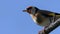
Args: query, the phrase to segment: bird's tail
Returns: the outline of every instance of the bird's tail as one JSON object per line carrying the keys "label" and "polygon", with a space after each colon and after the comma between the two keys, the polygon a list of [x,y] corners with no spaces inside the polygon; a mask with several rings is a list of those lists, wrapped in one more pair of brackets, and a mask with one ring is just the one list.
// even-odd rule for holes
{"label": "bird's tail", "polygon": [[60,18],[60,14],[59,13],[55,13],[55,20],[59,19]]}
{"label": "bird's tail", "polygon": [[58,19],[60,18],[60,14],[58,13],[51,13],[48,15],[52,16],[51,20],[52,18],[52,22],[54,22]]}

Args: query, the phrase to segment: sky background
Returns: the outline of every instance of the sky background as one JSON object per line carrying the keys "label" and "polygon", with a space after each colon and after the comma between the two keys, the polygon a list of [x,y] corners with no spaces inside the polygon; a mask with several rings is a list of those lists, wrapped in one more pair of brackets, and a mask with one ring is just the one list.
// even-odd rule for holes
{"label": "sky background", "polygon": [[[38,34],[38,30],[39,31],[43,29],[43,27],[39,26],[33,22],[33,21],[28,13],[23,12],[21,11],[25,9],[29,6],[35,6],[39,8],[40,9],[48,10],[54,12],[60,13],[60,0],[0,0],[0,34]],[[57,28],[53,31],[49,34],[60,34],[60,27]]]}

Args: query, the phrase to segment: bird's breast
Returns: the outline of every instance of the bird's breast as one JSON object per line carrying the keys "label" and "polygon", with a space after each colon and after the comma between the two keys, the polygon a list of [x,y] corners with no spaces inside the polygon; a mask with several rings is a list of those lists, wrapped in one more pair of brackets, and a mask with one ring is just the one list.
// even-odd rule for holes
{"label": "bird's breast", "polygon": [[41,26],[44,26],[48,24],[49,23],[49,19],[47,18],[45,19],[41,22],[42,19],[39,17],[39,18],[32,15],[31,16],[32,18],[35,23]]}
{"label": "bird's breast", "polygon": [[34,22],[37,23],[36,20],[37,18],[34,16],[30,14]]}

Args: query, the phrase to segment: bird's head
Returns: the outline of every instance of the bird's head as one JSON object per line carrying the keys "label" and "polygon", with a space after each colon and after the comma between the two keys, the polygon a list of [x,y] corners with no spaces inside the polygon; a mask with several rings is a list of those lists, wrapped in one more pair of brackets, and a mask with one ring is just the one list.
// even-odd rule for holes
{"label": "bird's head", "polygon": [[26,8],[27,9],[22,11],[25,12],[26,12],[30,14],[34,14],[37,13],[38,9],[38,8],[33,6],[30,6]]}

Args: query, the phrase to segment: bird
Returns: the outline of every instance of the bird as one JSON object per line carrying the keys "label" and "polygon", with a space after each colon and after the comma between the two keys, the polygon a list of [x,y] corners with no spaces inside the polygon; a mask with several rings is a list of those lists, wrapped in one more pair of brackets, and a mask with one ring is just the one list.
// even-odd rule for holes
{"label": "bird", "polygon": [[41,26],[47,26],[52,23],[53,23],[58,19],[60,18],[60,13],[52,12],[53,11],[43,10],[38,8],[34,6],[30,6],[28,7],[24,10],[23,11],[23,12],[27,12],[32,18],[35,23]]}

